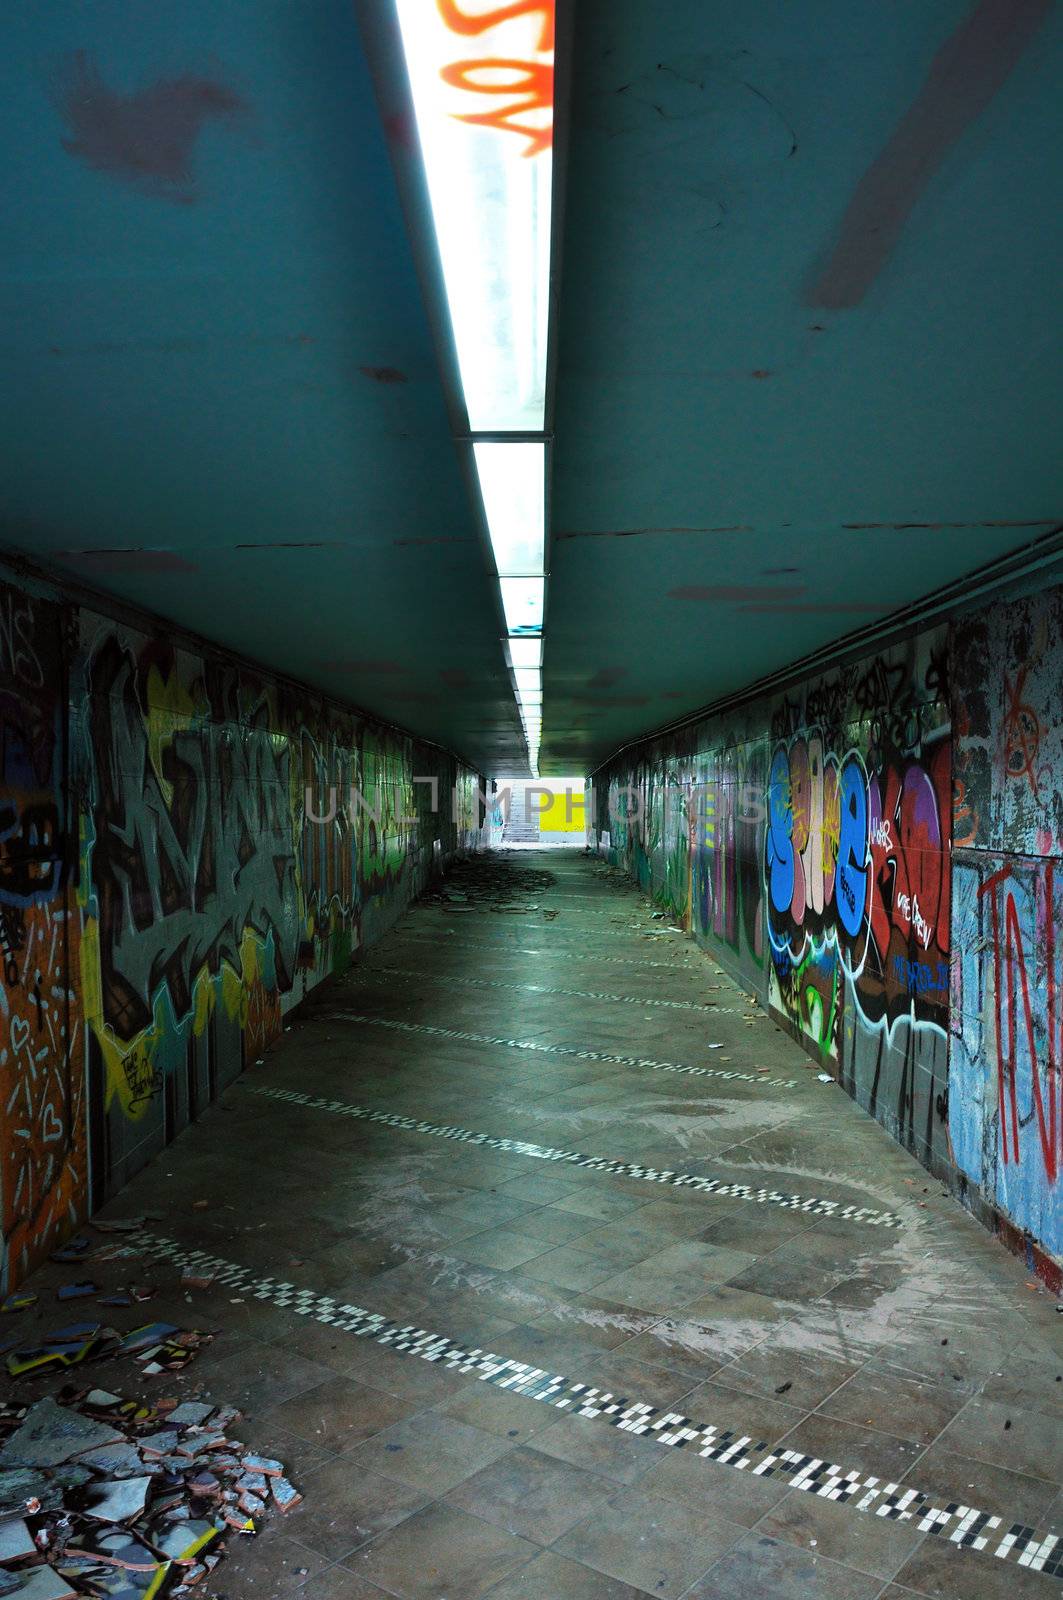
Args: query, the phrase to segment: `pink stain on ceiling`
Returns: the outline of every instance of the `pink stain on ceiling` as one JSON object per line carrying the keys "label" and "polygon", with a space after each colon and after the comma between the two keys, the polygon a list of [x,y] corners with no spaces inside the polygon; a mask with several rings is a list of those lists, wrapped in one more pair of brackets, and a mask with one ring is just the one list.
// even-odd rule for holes
{"label": "pink stain on ceiling", "polygon": [[963,24],[946,41],[933,60],[925,83],[888,141],[859,182],[842,219],[839,236],[824,265],[816,271],[805,294],[808,304],[842,310],[858,305],[892,255],[914,206],[958,139],[992,101],[1023,54],[1041,21],[1053,8],[1053,0],[980,0]]}
{"label": "pink stain on ceiling", "polygon": [[597,530],[579,530],[559,531],[554,534],[554,542],[579,539],[602,538],[628,538],[651,535],[731,533],[736,532],[752,532],[757,531],[750,525],[721,525],[696,527],[688,526],[644,527],[625,529]]}
{"label": "pink stain on ceiling", "polygon": [[362,365],[359,369],[361,373],[373,381],[385,385],[391,385],[402,384],[408,382],[406,374],[399,369],[389,366],[368,366]]}
{"label": "pink stain on ceiling", "polygon": [[393,111],[383,117],[383,126],[387,138],[411,154],[418,154],[418,143],[413,117],[402,112]]}
{"label": "pink stain on ceiling", "polygon": [[649,696],[637,694],[595,694],[575,692],[566,697],[571,701],[596,708],[611,707],[634,707],[643,706],[649,703]]}
{"label": "pink stain on ceiling", "polygon": [[806,586],[754,585],[687,585],[668,590],[668,598],[687,601],[712,602],[744,602],[765,601],[780,602],[795,599],[806,592]]}
{"label": "pink stain on ceiling", "polygon": [[850,601],[828,602],[794,602],[766,602],[743,605],[740,609],[742,614],[800,614],[819,615],[870,614],[881,615],[892,608],[887,602],[866,602]]}
{"label": "pink stain on ceiling", "polygon": [[622,666],[600,668],[588,681],[586,686],[590,689],[607,689],[613,687],[627,675],[628,669]]}
{"label": "pink stain on ceiling", "polygon": [[404,673],[407,669],[396,661],[384,659],[329,659],[321,662],[322,668],[326,670],[366,675],[391,675]]}
{"label": "pink stain on ceiling", "polygon": [[439,672],[439,679],[447,687],[456,690],[463,690],[472,687],[471,680],[464,669],[456,668],[444,669]]}
{"label": "pink stain on ceiling", "polygon": [[158,81],[129,95],[108,86],[99,68],[84,51],[77,53],[61,77],[56,98],[69,132],[61,141],[63,149],[92,169],[136,186],[151,196],[189,205],[198,197],[193,157],[199,136],[206,122],[219,119],[230,123],[245,112],[245,103],[233,89],[212,79],[190,75]]}
{"label": "pink stain on ceiling", "polygon": [[102,549],[98,550],[58,552],[63,560],[80,566],[94,575],[105,575],[169,573],[195,573],[200,569],[173,551],[158,549]]}

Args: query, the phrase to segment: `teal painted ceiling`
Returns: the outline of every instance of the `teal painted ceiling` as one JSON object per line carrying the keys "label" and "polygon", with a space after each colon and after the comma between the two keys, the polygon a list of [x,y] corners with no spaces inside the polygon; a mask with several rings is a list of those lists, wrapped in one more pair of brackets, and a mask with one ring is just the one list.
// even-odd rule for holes
{"label": "teal painted ceiling", "polygon": [[439,369],[373,89],[350,0],[36,0],[8,10],[0,70],[6,213],[2,269],[0,542],[454,748],[487,771],[518,761],[524,747],[500,642],[501,622],[450,430]]}
{"label": "teal painted ceiling", "polygon": [[[1060,141],[1063,17],[1053,0],[748,0],[576,0],[565,162],[543,745],[543,770],[586,770],[621,742],[726,694],[1049,531],[1058,521]],[[392,167],[410,159],[408,125],[379,114],[351,0],[92,0],[34,0],[6,17],[0,72],[6,227],[0,279],[0,543],[454,748],[488,772],[519,771],[522,746],[477,519],[452,439],[453,415]]]}
{"label": "teal painted ceiling", "polygon": [[1059,298],[1063,11],[1050,0],[753,0],[745,4],[581,0],[577,8],[558,367],[551,582],[545,665],[544,768],[590,767],[619,743],[731,692],[1052,528],[1061,519]]}

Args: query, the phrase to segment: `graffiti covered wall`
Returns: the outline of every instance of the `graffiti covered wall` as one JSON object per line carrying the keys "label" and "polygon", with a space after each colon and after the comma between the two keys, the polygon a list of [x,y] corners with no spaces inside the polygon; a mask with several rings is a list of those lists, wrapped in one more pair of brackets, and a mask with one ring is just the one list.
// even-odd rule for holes
{"label": "graffiti covered wall", "polygon": [[479,843],[478,779],[449,756],[219,654],[189,650],[168,635],[141,630],[23,585],[0,581],[0,1096],[0,1283],[6,1288],[163,1146],[280,1033],[283,1015],[323,978],[344,968],[359,945],[379,935],[450,856]]}
{"label": "graffiti covered wall", "polygon": [[996,606],[955,628],[953,651],[957,739],[954,809],[954,960],[952,968],[949,1128],[960,1172],[1022,1233],[1040,1242],[1057,1257],[1063,1255],[1063,722],[1063,591]]}
{"label": "graffiti covered wall", "polygon": [[89,1188],[85,1109],[85,1037],[80,1021],[77,980],[80,957],[80,919],[76,896],[76,824],[71,813],[67,775],[68,737],[64,640],[70,622],[61,607],[0,582],[0,1115],[0,1281],[6,1281],[6,1261],[25,1263],[40,1257],[85,1213]]}
{"label": "graffiti covered wall", "polygon": [[[883,651],[680,731],[670,743],[649,741],[595,776],[597,826],[612,859],[658,898],[817,1059],[927,1167],[950,1180],[984,1215],[1025,1232],[1057,1258],[1063,1251],[1059,1199],[1063,1161],[1063,698],[1063,593],[1057,591],[953,620]],[[687,899],[681,895],[683,850],[688,857]]]}

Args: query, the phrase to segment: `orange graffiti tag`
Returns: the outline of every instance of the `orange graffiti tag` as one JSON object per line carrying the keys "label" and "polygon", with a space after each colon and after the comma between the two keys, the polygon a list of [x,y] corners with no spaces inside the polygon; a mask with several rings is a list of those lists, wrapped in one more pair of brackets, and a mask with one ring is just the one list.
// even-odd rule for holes
{"label": "orange graffiti tag", "polygon": [[[523,156],[531,157],[552,146],[553,64],[503,57],[485,57],[454,62],[443,67],[440,74],[445,83],[470,94],[507,96],[507,103],[482,112],[455,113],[457,120],[519,134],[529,141]],[[473,16],[461,10],[455,0],[436,0],[443,23],[457,35],[474,36],[519,16],[537,14],[542,18],[538,49],[545,53],[554,50],[554,0],[519,0]],[[547,112],[549,120],[542,125],[527,121],[528,113]]]}

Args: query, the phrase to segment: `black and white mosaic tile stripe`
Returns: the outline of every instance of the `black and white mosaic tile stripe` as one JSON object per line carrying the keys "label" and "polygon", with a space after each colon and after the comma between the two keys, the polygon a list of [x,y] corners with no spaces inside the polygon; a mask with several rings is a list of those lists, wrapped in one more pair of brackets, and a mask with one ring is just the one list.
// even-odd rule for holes
{"label": "black and white mosaic tile stripe", "polygon": [[830,1200],[785,1193],[777,1190],[644,1165],[540,1145],[529,1141],[492,1135],[453,1125],[439,1125],[398,1113],[386,1112],[298,1091],[247,1084],[252,1093],[317,1110],[417,1134],[440,1137],[485,1148],[526,1156],[551,1163],[561,1163],[618,1176],[727,1198],[802,1212],[814,1216],[828,1216],[858,1224],[889,1229],[903,1228],[904,1224],[895,1214]]}
{"label": "black and white mosaic tile stripe", "polygon": [[[776,1088],[795,1088],[800,1080],[775,1078],[761,1074],[640,1058],[583,1048],[541,1043],[531,1040],[520,1040],[427,1024],[406,1023],[395,1019],[374,1017],[356,1012],[338,1010],[329,1014],[334,1019],[396,1031],[451,1039],[461,1042],[479,1043],[609,1064],[648,1069],[679,1075],[749,1082]],[[709,1044],[703,1047],[711,1050],[723,1048],[720,1044]]]}
{"label": "black and white mosaic tile stripe", "polygon": [[605,991],[589,991],[530,983],[513,983],[497,980],[465,978],[443,973],[430,973],[387,966],[359,969],[359,977],[370,977],[375,973],[404,977],[415,977],[422,981],[426,979],[446,985],[483,989],[517,991],[546,995],[557,995],[628,1004],[643,1007],[691,1011],[708,1015],[717,1011],[716,1007],[692,1002],[627,996]]}
{"label": "black and white mosaic tile stripe", "polygon": [[497,937],[500,941],[509,929],[513,935],[525,936],[532,931],[549,933],[552,942],[566,938],[597,942],[602,939],[622,939],[630,943],[639,936],[667,948],[689,948],[688,936],[681,930],[655,923],[627,924],[623,927],[580,927],[579,911],[567,918],[560,908],[543,905],[534,911],[493,913],[474,904],[456,915],[453,906],[448,913],[430,903],[411,906],[411,913],[423,927],[460,926],[467,937],[467,930],[474,926],[482,932],[488,924],[498,929]]}
{"label": "black and white mosaic tile stripe", "polygon": [[405,1356],[416,1357],[524,1397],[674,1448],[689,1449],[700,1457],[758,1476],[786,1475],[794,1488],[846,1505],[855,1512],[916,1523],[918,1530],[971,1550],[1053,1576],[1063,1575],[1063,1538],[956,1501],[938,1505],[926,1493],[793,1451],[771,1447],[766,1441],[621,1395],[456,1341],[412,1324],[399,1324],[380,1314],[271,1276],[256,1277],[248,1268],[148,1232],[131,1235],[120,1253],[164,1260],[179,1270],[210,1277],[220,1287],[281,1307],[353,1336],[365,1338]]}
{"label": "black and white mosaic tile stripe", "polygon": [[[677,959],[670,961],[655,961],[632,957],[591,955],[571,949],[558,950],[554,944],[554,936],[551,932],[549,954],[563,954],[565,962],[634,966],[644,969],[649,968],[676,971],[696,971],[699,959],[704,959],[703,951],[680,953]],[[515,954],[541,954],[541,947],[512,944],[497,937],[488,939],[467,937],[461,940],[461,948],[474,947]],[[396,945],[408,943],[439,945],[439,935],[418,934],[404,927],[396,930],[391,937]]]}

